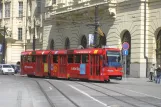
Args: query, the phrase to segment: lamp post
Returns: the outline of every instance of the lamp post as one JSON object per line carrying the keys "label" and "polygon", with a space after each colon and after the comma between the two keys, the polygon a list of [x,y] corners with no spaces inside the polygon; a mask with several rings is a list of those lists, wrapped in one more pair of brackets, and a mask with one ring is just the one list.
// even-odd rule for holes
{"label": "lamp post", "polygon": [[2,52],[2,63],[6,64],[5,63],[5,56],[6,44],[5,35],[6,37],[6,27],[4,25],[4,35],[3,39]]}
{"label": "lamp post", "polygon": [[97,36],[98,34],[97,33],[99,25],[98,18],[98,6],[95,6],[95,28],[94,41],[96,47],[97,45]]}
{"label": "lamp post", "polygon": [[35,51],[35,18],[34,20],[34,26],[33,39],[33,51]]}
{"label": "lamp post", "polygon": [[94,26],[95,27],[94,36],[94,42],[93,40],[94,44],[95,49],[97,46],[97,40],[98,32],[97,34],[99,25],[98,12],[98,5],[96,5],[95,8],[95,20],[94,24],[87,24],[87,26]]}

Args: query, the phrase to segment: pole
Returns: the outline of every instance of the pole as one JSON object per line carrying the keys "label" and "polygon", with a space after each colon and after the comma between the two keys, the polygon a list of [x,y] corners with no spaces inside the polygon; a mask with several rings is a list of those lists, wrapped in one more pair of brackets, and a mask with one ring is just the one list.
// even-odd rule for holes
{"label": "pole", "polygon": [[98,25],[99,27],[98,22],[98,6],[95,6],[95,29],[94,42],[95,46],[97,46],[97,35]]}
{"label": "pole", "polygon": [[126,79],[126,54],[125,56],[125,81]]}
{"label": "pole", "polygon": [[3,44],[3,52],[2,63],[6,64],[5,63],[5,56],[6,44],[5,38],[6,34],[5,36],[6,32],[5,34],[6,30],[6,27],[4,25],[4,31]]}
{"label": "pole", "polygon": [[26,8],[26,22],[25,35],[25,40],[24,44],[25,42],[25,48],[24,46],[26,52],[27,46],[26,47],[27,41],[27,31],[28,19],[28,0],[27,1],[26,5],[27,3]]}
{"label": "pole", "polygon": [[34,20],[34,28],[33,41],[33,51],[35,51],[35,18]]}

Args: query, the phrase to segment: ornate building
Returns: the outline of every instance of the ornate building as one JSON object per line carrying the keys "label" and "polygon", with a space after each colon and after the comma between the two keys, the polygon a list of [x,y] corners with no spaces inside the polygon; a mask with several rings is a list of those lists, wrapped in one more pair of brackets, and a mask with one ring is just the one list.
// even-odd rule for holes
{"label": "ornate building", "polygon": [[[93,34],[95,30],[95,26],[91,26],[98,20],[101,29],[106,36],[106,45],[112,46],[116,46],[121,48],[123,42],[127,42],[130,44],[129,53],[127,57],[127,67],[128,65],[127,74],[133,77],[147,77],[149,68],[151,63],[161,64],[160,44],[161,28],[161,1],[159,0],[46,0],[45,7],[45,19],[43,22],[43,49],[59,49],[74,48],[78,48],[81,44],[81,47],[88,48],[89,38],[89,34]],[[96,5],[98,9],[98,14],[95,9]]]}
{"label": "ornate building", "polygon": [[16,62],[20,61],[20,55],[22,51],[27,50],[31,50],[32,48],[33,39],[33,35],[35,35],[36,47],[36,49],[41,49],[42,47],[42,20],[43,16],[41,13],[43,9],[44,5],[43,0],[42,1],[40,0],[35,1],[31,0],[0,0],[0,41],[0,45],[4,44],[4,27],[6,32],[5,35],[5,50],[3,47],[3,51],[4,52],[0,53],[0,62],[2,62],[4,58],[6,64],[7,63],[11,63],[16,64]]}
{"label": "ornate building", "polygon": [[[8,34],[6,37],[6,48],[5,59],[6,63],[15,63],[20,60],[20,52],[25,50],[29,50],[33,49],[33,39],[35,36],[36,45],[36,49],[58,49],[89,48],[89,34],[95,34],[96,24],[98,25],[106,36],[100,39],[103,45],[105,41],[105,45],[114,46],[121,48],[123,42],[128,42],[130,46],[129,50],[129,54],[127,57],[127,74],[133,77],[146,77],[148,74],[149,68],[152,63],[161,64],[161,14],[161,0],[0,0],[0,28],[6,27]],[[1,29],[0,37],[0,44],[2,44],[4,34]]]}

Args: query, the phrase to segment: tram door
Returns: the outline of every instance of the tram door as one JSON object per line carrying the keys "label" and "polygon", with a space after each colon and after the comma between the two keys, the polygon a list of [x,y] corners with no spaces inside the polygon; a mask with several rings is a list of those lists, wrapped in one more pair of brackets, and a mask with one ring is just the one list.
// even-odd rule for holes
{"label": "tram door", "polygon": [[48,56],[48,76],[51,76],[51,70],[53,70],[53,64],[52,66],[51,61],[52,57],[50,53]]}
{"label": "tram door", "polygon": [[90,69],[90,75],[94,78],[92,79],[97,79],[97,76],[99,79],[100,73],[100,65],[99,61],[100,63],[100,59],[99,55],[91,55],[90,58],[90,66],[91,64]]}
{"label": "tram door", "polygon": [[[42,60],[42,56],[35,56],[36,60],[36,70],[35,74],[36,76],[40,76],[41,74],[41,66]],[[33,59],[32,58],[32,60],[33,60]]]}
{"label": "tram door", "polygon": [[64,55],[60,55],[60,57],[59,62],[60,60],[59,65],[60,63],[59,70],[59,76],[62,77],[67,77],[67,65],[66,67],[67,63],[66,58],[68,56]]}

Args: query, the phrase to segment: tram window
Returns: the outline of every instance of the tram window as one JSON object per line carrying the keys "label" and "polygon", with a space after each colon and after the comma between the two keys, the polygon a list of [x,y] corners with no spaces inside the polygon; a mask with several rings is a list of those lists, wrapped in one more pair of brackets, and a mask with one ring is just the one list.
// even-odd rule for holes
{"label": "tram window", "polygon": [[32,56],[27,56],[27,62],[32,62]]}
{"label": "tram window", "polygon": [[22,62],[27,62],[27,56],[21,56],[22,60]]}
{"label": "tram window", "polygon": [[73,55],[68,55],[68,63],[73,63]]}
{"label": "tram window", "polygon": [[82,55],[82,63],[88,63],[88,55]]}
{"label": "tram window", "polygon": [[43,55],[43,63],[46,63],[47,61],[47,56],[45,55]]}
{"label": "tram window", "polygon": [[36,62],[36,56],[32,56],[32,62]]}
{"label": "tram window", "polygon": [[75,55],[75,63],[80,63],[81,59],[81,55]]}
{"label": "tram window", "polygon": [[53,58],[53,63],[58,63],[58,55],[54,55]]}

